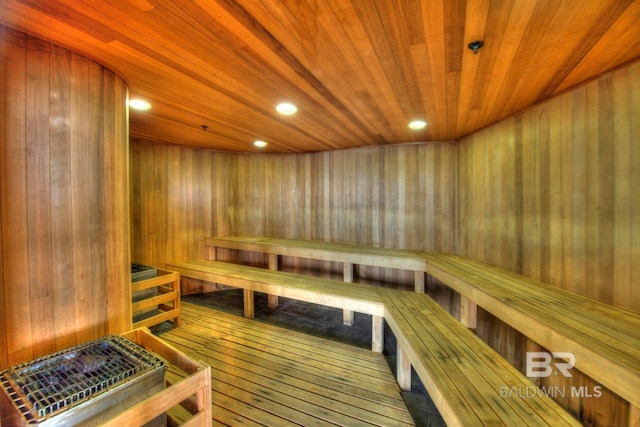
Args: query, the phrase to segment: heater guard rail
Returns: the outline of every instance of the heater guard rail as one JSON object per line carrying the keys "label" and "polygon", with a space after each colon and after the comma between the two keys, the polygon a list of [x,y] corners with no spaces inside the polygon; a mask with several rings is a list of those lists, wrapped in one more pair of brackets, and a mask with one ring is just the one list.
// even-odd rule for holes
{"label": "heater guard rail", "polygon": [[145,327],[151,327],[167,321],[171,321],[175,327],[180,325],[181,312],[180,299],[180,275],[176,272],[157,269],[157,276],[136,281],[131,283],[132,294],[149,289],[154,288],[158,289],[158,294],[140,300],[132,304],[132,314],[135,315],[149,309],[157,309],[157,314],[135,322],[133,324],[133,329]]}
{"label": "heater guard rail", "polygon": [[144,348],[158,355],[184,372],[186,377],[127,410],[115,417],[102,424],[103,427],[138,426],[143,424],[166,412],[171,408],[179,404],[183,406],[194,415],[189,419],[180,425],[184,427],[193,426],[212,426],[211,375],[211,368],[204,364],[193,360],[173,346],[162,341],[151,333],[148,328],[138,328],[121,335]]}

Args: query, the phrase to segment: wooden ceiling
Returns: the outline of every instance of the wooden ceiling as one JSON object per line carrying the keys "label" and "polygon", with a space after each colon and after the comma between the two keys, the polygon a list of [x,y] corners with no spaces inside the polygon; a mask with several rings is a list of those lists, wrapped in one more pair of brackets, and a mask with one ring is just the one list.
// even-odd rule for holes
{"label": "wooden ceiling", "polygon": [[[258,151],[251,143],[258,138],[268,142],[267,152],[309,152],[363,146],[412,142],[455,140],[573,86],[640,57],[640,0],[193,0],[1,0],[0,23],[37,36],[91,57],[121,75],[129,84],[131,97],[145,97],[154,107],[146,113],[131,111],[130,135],[135,138],[232,151]],[[293,116],[280,116],[273,107],[283,99],[295,103],[300,110]],[[407,123],[416,117],[428,121],[426,130],[408,130]],[[475,55],[466,46],[474,40],[484,40],[485,46]]]}

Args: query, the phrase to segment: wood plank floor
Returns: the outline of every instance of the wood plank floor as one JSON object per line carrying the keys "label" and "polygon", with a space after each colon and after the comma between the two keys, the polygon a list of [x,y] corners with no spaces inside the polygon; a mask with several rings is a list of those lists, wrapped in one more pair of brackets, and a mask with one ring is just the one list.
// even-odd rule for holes
{"label": "wood plank floor", "polygon": [[[162,333],[160,337],[194,358],[210,365],[212,369],[213,426],[280,426],[299,425],[307,427],[333,425],[356,426],[410,426],[414,424],[403,400],[396,382],[383,356],[368,350],[246,319],[189,303],[182,303],[182,326]],[[176,375],[170,367],[167,375]]]}

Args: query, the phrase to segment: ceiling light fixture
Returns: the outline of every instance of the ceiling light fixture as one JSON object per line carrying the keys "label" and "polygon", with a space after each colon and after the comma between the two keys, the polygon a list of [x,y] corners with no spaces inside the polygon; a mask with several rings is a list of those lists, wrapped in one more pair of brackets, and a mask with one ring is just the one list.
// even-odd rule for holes
{"label": "ceiling light fixture", "polygon": [[408,125],[409,128],[415,130],[419,130],[424,128],[428,125],[427,124],[425,121],[421,120],[415,120],[411,122]]}
{"label": "ceiling light fixture", "polygon": [[129,107],[136,110],[145,111],[151,109],[151,104],[148,102],[141,99],[130,99],[128,103]]}
{"label": "ceiling light fixture", "polygon": [[254,146],[259,148],[263,148],[267,146],[267,142],[266,142],[262,140],[257,140],[253,143],[254,145]]}
{"label": "ceiling light fixture", "polygon": [[281,114],[286,115],[291,115],[296,113],[297,112],[297,108],[294,104],[286,102],[285,103],[281,103],[276,106],[276,110]]}

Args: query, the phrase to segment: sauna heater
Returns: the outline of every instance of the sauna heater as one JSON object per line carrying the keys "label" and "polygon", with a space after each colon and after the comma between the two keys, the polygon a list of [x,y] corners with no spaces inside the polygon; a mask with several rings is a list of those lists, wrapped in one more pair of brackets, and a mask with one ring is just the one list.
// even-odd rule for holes
{"label": "sauna heater", "polygon": [[142,264],[136,263],[131,263],[131,283],[138,281],[155,277],[158,275],[157,269],[153,267]]}
{"label": "sauna heater", "polygon": [[[96,425],[103,422],[152,395],[164,389],[164,362],[139,346],[119,336],[112,335],[90,342],[12,367],[0,373],[1,394],[3,399],[3,411],[14,411],[11,422],[26,426],[51,426]],[[146,426],[164,426],[166,418],[162,415],[151,422]]]}

